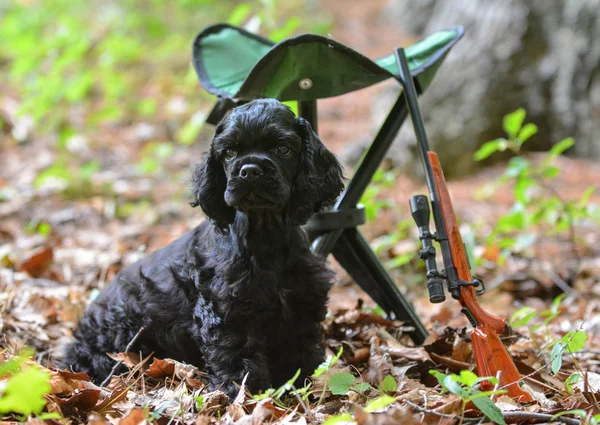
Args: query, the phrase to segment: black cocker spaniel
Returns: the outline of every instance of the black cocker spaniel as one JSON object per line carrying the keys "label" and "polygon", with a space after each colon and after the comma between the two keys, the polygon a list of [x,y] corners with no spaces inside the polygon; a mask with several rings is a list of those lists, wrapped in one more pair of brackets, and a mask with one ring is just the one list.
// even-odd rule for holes
{"label": "black cocker spaniel", "polygon": [[324,260],[311,252],[306,236],[300,227],[314,213],[331,205],[343,189],[342,170],[336,159],[323,145],[306,120],[296,117],[288,107],[275,100],[256,100],[236,108],[218,125],[210,150],[193,175],[194,206],[199,205],[209,219],[170,244],[122,270],[89,307],[75,332],[75,341],[65,350],[63,364],[73,370],[86,372],[98,383],[109,374],[115,362],[105,354],[123,352],[140,328],[145,327],[130,351],[178,360],[204,368],[209,374],[211,390],[219,388],[231,398],[238,392],[236,385],[248,374],[247,387],[252,391],[279,386],[301,369],[303,376],[310,375],[323,360],[321,321],[325,318],[327,294],[333,277]]}

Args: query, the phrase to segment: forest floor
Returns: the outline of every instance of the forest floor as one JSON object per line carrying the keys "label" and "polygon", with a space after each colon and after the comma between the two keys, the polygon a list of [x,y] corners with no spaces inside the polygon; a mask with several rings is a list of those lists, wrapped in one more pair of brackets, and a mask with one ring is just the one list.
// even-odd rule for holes
{"label": "forest floor", "polygon": [[[200,424],[226,423],[255,424],[276,422],[290,424],[352,422],[360,424],[479,423],[490,421],[471,397],[481,389],[464,378],[449,378],[446,392],[429,370],[449,375],[475,369],[470,327],[452,298],[441,304],[430,304],[425,293],[425,271],[416,254],[420,244],[407,207],[409,196],[425,192],[424,184],[397,173],[390,184],[379,187],[369,200],[377,209],[377,218],[361,228],[403,292],[412,303],[431,335],[423,346],[415,346],[406,335],[404,324],[386,317],[334,262],[339,281],[331,292],[325,328],[327,352],[331,359],[309,383],[295,382],[284,390],[254,396],[243,391],[230,405],[221,392],[208,392],[203,370],[168,359],[140,359],[136,353],[112,353],[130,367],[130,373],[114,377],[105,388],[90,382],[84,374],[52,368],[85,307],[121,268],[176,239],[204,219],[200,210],[188,206],[190,167],[199,162],[209,142],[211,128],[202,132],[200,142],[190,145],[159,143],[155,140],[169,140],[170,122],[137,123],[99,129],[93,139],[73,138],[67,149],[85,161],[95,160],[94,170],[66,167],[66,179],[41,178],[43,171],[59,161],[54,138],[32,134],[20,142],[10,136],[10,127],[0,127],[0,323],[4,361],[31,347],[36,361],[51,373],[51,389],[45,409],[54,416],[41,416],[47,424],[80,423],[134,425],[142,422]],[[499,180],[507,164],[500,164],[449,185],[462,231],[478,260],[474,270],[487,283],[488,291],[480,300],[488,310],[509,318],[517,310],[529,317],[517,322],[509,350],[535,401],[524,405],[502,394],[492,396],[503,417],[490,419],[508,423],[547,423],[554,414],[577,409],[589,418],[600,413],[600,225],[590,220],[579,223],[573,236],[539,230],[537,243],[501,261],[501,249],[484,241],[498,220],[514,203],[510,186],[502,188],[492,197],[483,197],[483,187]],[[321,135],[326,145],[338,153],[359,134],[371,134],[370,105],[380,86],[362,91],[355,100],[331,99],[321,103]],[[363,8],[345,10],[345,20],[337,23],[342,40],[376,57],[391,50],[390,41],[404,36],[391,29],[366,37],[361,25],[376,26],[384,3],[378,1],[368,17]],[[587,160],[558,157],[555,162],[562,175],[551,186],[563,199],[577,199],[589,185],[600,182],[600,166]],[[7,415],[3,420],[41,424],[42,419]],[[0,98],[3,115],[13,121],[8,96]],[[570,347],[575,331],[586,336],[583,346]],[[570,424],[586,422],[575,413],[558,419]],[[590,205],[600,202],[598,194],[590,198]],[[562,350],[552,352],[557,341]],[[337,18],[339,4],[331,12]]]}
{"label": "forest floor", "polygon": [[[423,184],[397,174],[392,185],[380,189],[372,201],[386,201],[388,205],[378,210],[378,219],[362,228],[374,247],[402,228],[405,234],[377,252],[386,264],[407,255],[411,258],[400,267],[389,266],[392,275],[432,334],[423,347],[415,347],[404,333],[402,323],[387,319],[337,265],[339,284],[332,290],[325,328],[329,356],[344,350],[339,361],[311,383],[307,400],[273,394],[257,398],[243,394],[228,407],[222,394],[207,392],[202,371],[170,360],[145,362],[134,354],[117,354],[133,369],[129,375],[114,377],[106,389],[90,383],[84,375],[52,369],[52,391],[46,409],[76,423],[81,422],[134,424],[141,421],[199,423],[321,423],[329,417],[365,424],[393,423],[400,418],[406,423],[441,423],[483,420],[480,411],[454,394],[444,393],[429,369],[450,373],[474,369],[470,331],[457,303],[449,298],[444,304],[431,305],[426,297],[424,273],[416,254],[419,242],[410,223],[406,205],[409,195],[424,191]],[[135,127],[120,129],[118,139],[107,132],[104,147],[94,148],[93,155],[102,165],[91,180],[71,180],[67,186],[35,186],[36,176],[53,161],[52,144],[43,138],[3,145],[0,185],[4,197],[0,203],[0,317],[6,358],[32,346],[38,363],[50,368],[87,304],[122,267],[167,244],[204,219],[200,211],[189,206],[186,191],[191,163],[201,159],[202,143],[192,146],[174,145],[172,154],[160,161],[158,171],[148,174],[139,171],[145,145]],[[597,223],[581,223],[574,244],[562,233],[541,238],[534,246],[498,266],[499,249],[482,242],[498,218],[508,210],[513,202],[509,188],[498,192],[494,198],[481,199],[477,194],[486,183],[496,181],[504,170],[503,163],[466,179],[449,183],[464,234],[475,235],[475,253],[481,260],[475,272],[488,283],[489,292],[480,298],[487,309],[507,317],[526,306],[534,313],[528,325],[516,327],[519,337],[509,348],[536,401],[524,406],[503,395],[495,397],[508,422],[548,422],[551,414],[574,409],[598,414],[600,367],[600,264],[598,253],[600,233]],[[561,157],[556,161],[563,175],[552,184],[566,198],[577,196],[591,183],[600,179],[597,163]],[[551,373],[551,350],[543,347],[564,337],[575,328],[588,335],[584,348],[573,354],[565,354],[559,372]],[[587,374],[569,390],[565,386],[565,379],[579,371]],[[569,293],[561,302],[553,302],[565,289]],[[354,415],[337,417],[347,411]]]}

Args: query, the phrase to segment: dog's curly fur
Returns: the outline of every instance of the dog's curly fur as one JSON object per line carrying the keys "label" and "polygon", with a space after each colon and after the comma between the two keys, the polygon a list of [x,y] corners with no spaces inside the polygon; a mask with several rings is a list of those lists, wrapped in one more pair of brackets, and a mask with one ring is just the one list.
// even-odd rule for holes
{"label": "dog's curly fur", "polygon": [[[274,100],[258,100],[236,108],[218,125],[210,150],[193,175],[194,206],[199,204],[209,219],[167,246],[122,270],[89,307],[79,323],[74,342],[65,351],[62,365],[87,373],[98,383],[110,373],[115,362],[105,354],[122,352],[141,327],[145,328],[131,351],[179,360],[205,368],[210,376],[210,388],[219,388],[232,398],[237,392],[237,386],[248,373],[247,387],[252,391],[280,385],[301,369],[303,376],[309,375],[323,360],[321,321],[325,318],[327,294],[333,277],[323,259],[311,253],[307,238],[300,227],[313,213],[331,205],[343,188],[341,167],[333,155],[325,148],[306,120],[295,117],[289,108]],[[241,170],[244,165],[259,166],[252,179]]]}

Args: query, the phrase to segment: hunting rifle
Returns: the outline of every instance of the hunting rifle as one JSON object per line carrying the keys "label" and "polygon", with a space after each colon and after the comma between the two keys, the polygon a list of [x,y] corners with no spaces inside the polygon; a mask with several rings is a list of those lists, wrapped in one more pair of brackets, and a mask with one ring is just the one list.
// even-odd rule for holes
{"label": "hunting rifle", "polygon": [[[511,397],[522,402],[533,401],[531,395],[520,388],[519,383],[522,378],[500,338],[509,328],[504,318],[485,311],[479,303],[476,297],[486,291],[482,281],[472,276],[468,257],[462,239],[442,169],[437,154],[430,150],[418,104],[416,87],[410,73],[404,50],[400,47],[395,53],[400,73],[399,79],[404,88],[411,119],[413,123],[428,187],[436,232],[432,233],[429,228],[430,214],[429,201],[425,195],[414,195],[409,202],[412,215],[419,229],[419,236],[423,248],[420,252],[420,258],[424,260],[426,267],[430,300],[433,304],[445,301],[443,281],[447,283],[448,291],[462,306],[461,312],[466,316],[474,328],[471,338],[478,375],[482,377],[490,376],[499,377],[500,389],[506,389]],[[442,254],[444,269],[439,271],[436,264],[436,250],[432,241],[439,242]],[[491,390],[494,386],[488,381],[484,381],[480,384],[484,390]]]}

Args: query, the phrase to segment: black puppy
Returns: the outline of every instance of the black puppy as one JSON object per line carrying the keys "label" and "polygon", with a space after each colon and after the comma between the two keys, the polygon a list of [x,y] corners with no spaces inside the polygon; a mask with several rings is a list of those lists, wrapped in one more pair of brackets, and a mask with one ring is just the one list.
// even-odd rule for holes
{"label": "black puppy", "polygon": [[310,375],[323,360],[321,321],[325,318],[327,294],[333,278],[323,259],[311,254],[307,238],[300,227],[314,213],[331,205],[343,189],[342,170],[334,156],[325,148],[306,120],[295,117],[289,108],[274,100],[257,100],[234,109],[218,126],[209,152],[193,176],[194,206],[199,205],[210,219],[167,246],[122,270],[89,307],[75,332],[76,341],[68,347],[62,364],[75,370],[87,372],[96,382],[101,382],[110,372],[115,362],[105,354],[123,351],[142,326],[143,330],[131,351],[167,357],[204,367],[210,375],[211,389],[220,388],[231,397],[237,393],[236,385],[248,373],[247,386],[252,391],[280,385],[301,369],[303,376]]}

